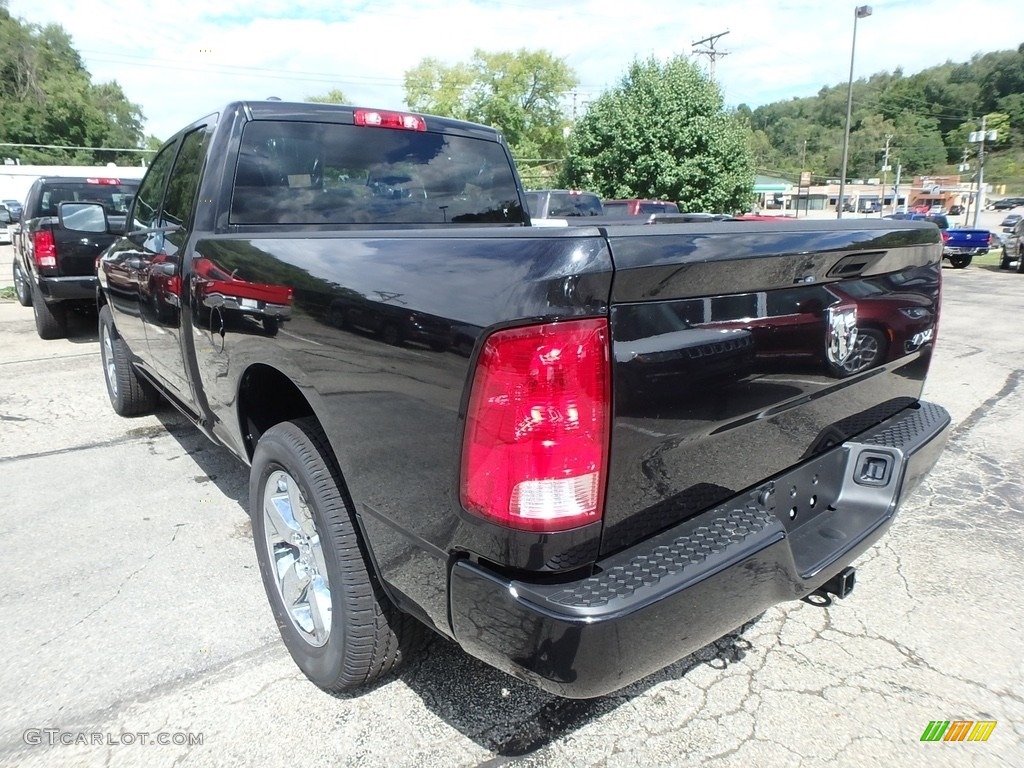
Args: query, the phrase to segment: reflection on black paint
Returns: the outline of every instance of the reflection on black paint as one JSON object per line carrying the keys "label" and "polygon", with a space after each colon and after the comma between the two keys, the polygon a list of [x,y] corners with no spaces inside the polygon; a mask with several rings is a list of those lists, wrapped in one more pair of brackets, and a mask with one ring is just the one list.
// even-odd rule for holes
{"label": "reflection on black paint", "polygon": [[918,397],[935,337],[939,291],[938,266],[932,264],[905,268],[888,274],[760,291],[615,305],[612,310],[616,419],[612,441],[616,455],[611,468],[602,550],[606,554],[684,519],[803,459],[809,458],[892,415]]}
{"label": "reflection on black paint", "polygon": [[212,318],[215,312],[222,330],[230,322],[237,330],[253,329],[246,322],[251,319],[268,335],[276,335],[282,323],[291,317],[294,290],[287,286],[244,279],[237,268],[228,272],[211,259],[199,256],[193,259],[192,266],[194,287],[193,292],[195,311],[203,325],[213,328]]}

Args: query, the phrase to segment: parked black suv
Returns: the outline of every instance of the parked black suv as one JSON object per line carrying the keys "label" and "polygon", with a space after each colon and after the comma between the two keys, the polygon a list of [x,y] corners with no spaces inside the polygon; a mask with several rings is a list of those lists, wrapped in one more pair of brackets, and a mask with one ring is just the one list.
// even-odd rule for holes
{"label": "parked black suv", "polygon": [[114,232],[123,230],[126,216],[139,184],[137,180],[88,177],[41,177],[34,182],[27,195],[20,233],[14,245],[13,276],[17,297],[22,306],[33,306],[38,335],[45,340],[66,336],[66,313],[69,306],[95,307],[96,291],[95,258],[118,238],[115,233],[88,233],[85,237],[81,231],[66,231],[60,213],[60,205],[65,202],[94,202],[101,203]]}

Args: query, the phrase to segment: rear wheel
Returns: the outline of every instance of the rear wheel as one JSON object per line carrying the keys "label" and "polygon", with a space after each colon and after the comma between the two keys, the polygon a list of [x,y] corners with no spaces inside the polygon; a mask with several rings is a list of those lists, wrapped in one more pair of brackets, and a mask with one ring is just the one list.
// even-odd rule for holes
{"label": "rear wheel", "polygon": [[382,341],[387,344],[397,346],[401,344],[402,340],[398,327],[393,323],[386,323],[381,330],[380,335]]}
{"label": "rear wheel", "polygon": [[37,332],[40,338],[47,340],[67,337],[67,322],[66,307],[61,303],[48,303],[42,297],[33,295],[31,300]]}
{"label": "rear wheel", "polygon": [[369,568],[351,514],[341,494],[341,479],[326,437],[314,418],[276,424],[262,435],[254,453],[250,478],[250,507],[257,557],[268,598],[284,643],[301,671],[320,688],[334,692],[366,685],[393,669],[418,644],[423,632],[422,624],[393,607]]}
{"label": "rear wheel", "polygon": [[884,359],[888,344],[886,337],[882,332],[872,328],[858,328],[855,342],[850,354],[837,369],[836,373],[842,378],[871,368],[881,363]]}
{"label": "rear wheel", "polygon": [[962,269],[968,266],[972,260],[972,256],[950,256],[950,261],[953,267],[957,269]]}
{"label": "rear wheel", "polygon": [[111,404],[115,412],[122,416],[133,416],[147,414],[156,409],[160,400],[159,394],[153,386],[137,374],[131,363],[127,346],[114,327],[111,312],[108,306],[104,306],[99,313],[99,330],[101,359],[106,387]]}
{"label": "rear wheel", "polygon": [[31,306],[32,302],[32,292],[28,279],[23,270],[17,256],[14,257],[13,264],[13,279],[16,296],[20,304],[25,307]]}
{"label": "rear wheel", "polygon": [[1024,274],[1024,248],[1018,251],[1017,258],[1016,273],[1020,274]]}
{"label": "rear wheel", "polygon": [[1008,270],[1012,261],[1005,246],[1002,246],[1001,257],[999,268]]}

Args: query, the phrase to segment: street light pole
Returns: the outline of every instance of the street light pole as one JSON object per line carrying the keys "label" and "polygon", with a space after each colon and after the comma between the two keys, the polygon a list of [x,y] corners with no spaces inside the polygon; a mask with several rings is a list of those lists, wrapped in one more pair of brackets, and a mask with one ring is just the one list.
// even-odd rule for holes
{"label": "street light pole", "polygon": [[856,38],[857,20],[872,15],[872,9],[869,5],[855,7],[853,34],[851,49],[850,71],[848,83],[848,99],[843,146],[839,198],[837,202],[837,219],[841,219],[845,200],[845,188],[848,160],[849,140],[852,111],[852,92]]}

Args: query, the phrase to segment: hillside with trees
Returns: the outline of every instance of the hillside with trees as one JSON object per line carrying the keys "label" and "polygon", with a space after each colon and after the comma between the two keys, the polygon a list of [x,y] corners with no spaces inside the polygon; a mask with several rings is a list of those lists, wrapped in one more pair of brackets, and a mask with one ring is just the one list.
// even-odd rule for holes
{"label": "hillside with trees", "polygon": [[[1024,188],[1024,43],[1018,49],[979,54],[966,63],[948,62],[908,76],[899,69],[854,81],[848,176],[863,177],[879,176],[887,136],[890,144],[890,166],[902,164],[904,174],[954,172],[965,155],[974,173],[978,145],[966,142],[969,132],[979,130],[982,116],[986,116],[986,129],[999,131],[996,143],[986,148],[986,180]],[[847,98],[847,83],[822,88],[815,96],[777,102],[752,109],[740,104],[736,113],[747,122],[754,163],[760,173],[793,177],[804,169],[812,171],[817,180],[839,177]]]}
{"label": "hillside with trees", "polygon": [[[42,26],[28,23],[11,16],[5,0],[0,0],[0,143],[96,147],[136,148],[143,142],[144,117],[139,106],[129,101],[117,82],[94,83],[63,26],[52,24]],[[140,158],[136,153],[75,149],[57,149],[22,147],[0,147],[0,157],[18,157],[23,164],[107,164],[137,164]]]}

